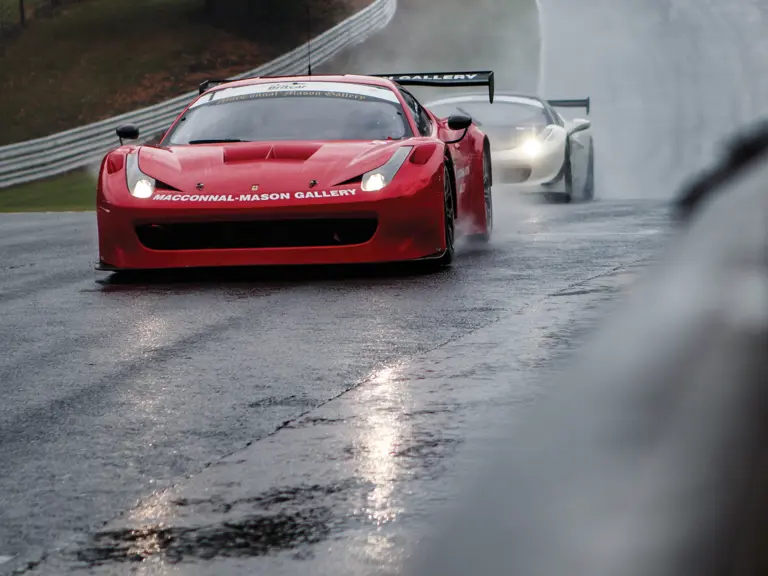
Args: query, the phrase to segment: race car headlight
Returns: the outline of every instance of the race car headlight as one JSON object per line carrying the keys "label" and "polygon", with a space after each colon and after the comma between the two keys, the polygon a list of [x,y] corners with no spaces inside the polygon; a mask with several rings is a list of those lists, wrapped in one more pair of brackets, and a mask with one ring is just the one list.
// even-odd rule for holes
{"label": "race car headlight", "polygon": [[397,149],[390,159],[383,165],[364,174],[362,178],[361,187],[363,191],[369,192],[378,191],[382,189],[390,183],[405,161],[412,149],[409,145]]}
{"label": "race car headlight", "polygon": [[526,155],[532,158],[534,158],[540,155],[543,147],[539,139],[535,137],[531,137],[522,143],[521,148]]}
{"label": "race car headlight", "polygon": [[145,174],[139,168],[138,153],[130,153],[126,159],[126,179],[128,188],[131,195],[137,198],[144,199],[150,198],[154,193],[156,186],[156,180]]}

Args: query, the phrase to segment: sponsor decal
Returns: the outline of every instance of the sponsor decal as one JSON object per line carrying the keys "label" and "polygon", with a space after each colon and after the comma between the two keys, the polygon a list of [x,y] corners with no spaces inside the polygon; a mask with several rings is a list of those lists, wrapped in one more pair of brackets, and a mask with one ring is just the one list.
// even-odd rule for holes
{"label": "sponsor decal", "polygon": [[357,189],[348,189],[346,190],[315,191],[297,192],[294,193],[294,198],[298,199],[315,198],[325,198],[347,196],[354,196]]}
{"label": "sponsor decal", "polygon": [[399,102],[395,94],[391,89],[379,86],[337,82],[310,81],[303,83],[261,83],[222,89],[207,93],[205,98],[199,98],[190,108],[206,105],[213,105],[221,103],[264,98],[287,97],[326,97],[357,100],[382,100],[397,104]]}
{"label": "sponsor decal", "polygon": [[472,80],[476,78],[478,74],[435,74],[431,75],[416,75],[410,76],[406,75],[388,76],[386,78],[396,81],[403,80],[430,80],[439,81],[443,80],[447,81],[452,80]]}
{"label": "sponsor decal", "polygon": [[293,82],[295,83],[279,84],[272,84],[267,86],[268,91],[293,90],[307,89],[307,84],[303,83]]}
{"label": "sponsor decal", "polygon": [[275,193],[247,194],[238,194],[240,195],[226,194],[219,195],[213,194],[157,194],[151,198],[155,201],[192,202],[263,202],[298,199],[318,199],[355,196],[357,189],[334,189],[330,190],[304,191]]}
{"label": "sponsor decal", "polygon": [[281,97],[321,97],[354,100],[370,100],[369,96],[361,94],[352,94],[345,92],[331,91],[287,90],[286,91],[266,92],[261,92],[249,94],[244,94],[223,98],[210,102],[210,104],[222,104],[239,101],[260,99]]}

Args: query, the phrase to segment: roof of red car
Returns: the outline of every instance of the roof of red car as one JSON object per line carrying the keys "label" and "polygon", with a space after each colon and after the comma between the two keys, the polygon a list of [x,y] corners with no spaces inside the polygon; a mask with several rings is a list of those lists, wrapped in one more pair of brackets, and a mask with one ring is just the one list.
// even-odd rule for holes
{"label": "roof of red car", "polygon": [[318,75],[290,76],[274,76],[256,77],[233,81],[216,85],[211,90],[227,87],[240,86],[265,83],[278,82],[306,82],[317,81],[365,84],[393,88],[393,81],[385,78],[361,75],[346,74],[342,75],[328,75],[316,74]]}

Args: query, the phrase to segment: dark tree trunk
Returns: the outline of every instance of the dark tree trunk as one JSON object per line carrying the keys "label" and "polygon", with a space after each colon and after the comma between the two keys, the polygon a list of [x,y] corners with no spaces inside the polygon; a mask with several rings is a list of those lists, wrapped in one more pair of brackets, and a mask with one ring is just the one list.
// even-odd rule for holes
{"label": "dark tree trunk", "polygon": [[25,5],[24,0],[19,0],[19,21],[21,26],[24,27],[26,23]]}

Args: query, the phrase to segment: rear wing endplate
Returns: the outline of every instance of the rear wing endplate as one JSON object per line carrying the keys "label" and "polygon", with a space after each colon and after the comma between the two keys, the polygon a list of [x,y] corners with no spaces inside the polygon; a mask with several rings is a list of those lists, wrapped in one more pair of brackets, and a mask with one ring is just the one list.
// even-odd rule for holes
{"label": "rear wing endplate", "polygon": [[570,99],[548,100],[549,105],[553,107],[576,108],[586,108],[586,113],[589,114],[591,106],[591,100],[589,97],[582,99]]}
{"label": "rear wing endplate", "polygon": [[494,71],[463,71],[461,72],[444,72],[422,73],[398,74],[374,74],[370,76],[389,79],[403,86],[459,87],[470,86],[487,86],[489,90],[489,100],[493,104],[495,91],[494,82]]}

